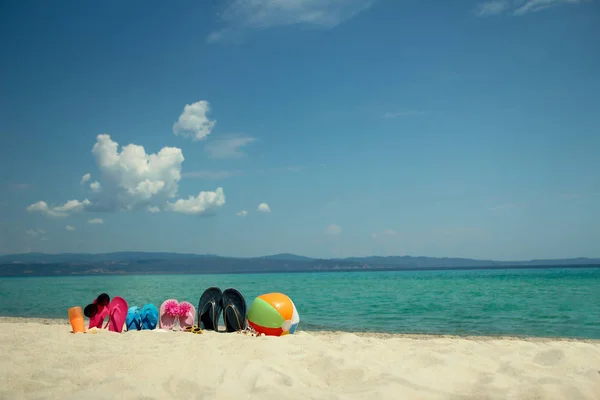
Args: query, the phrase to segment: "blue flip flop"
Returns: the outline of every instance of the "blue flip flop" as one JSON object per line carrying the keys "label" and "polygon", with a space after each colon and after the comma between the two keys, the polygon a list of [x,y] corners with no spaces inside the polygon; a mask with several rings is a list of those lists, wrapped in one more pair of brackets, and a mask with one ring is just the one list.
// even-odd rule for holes
{"label": "blue flip flop", "polygon": [[159,310],[152,304],[147,304],[143,306],[141,313],[141,329],[148,330],[154,330],[158,323]]}
{"label": "blue flip flop", "polygon": [[128,309],[126,319],[126,323],[127,331],[138,330],[142,330],[142,322],[140,310],[138,306],[133,306]]}

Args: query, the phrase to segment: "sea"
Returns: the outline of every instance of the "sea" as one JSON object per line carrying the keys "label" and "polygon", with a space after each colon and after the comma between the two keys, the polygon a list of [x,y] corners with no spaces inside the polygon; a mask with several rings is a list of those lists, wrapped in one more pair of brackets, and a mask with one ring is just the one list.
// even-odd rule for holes
{"label": "sea", "polygon": [[84,307],[102,292],[125,298],[130,306],[152,303],[159,307],[163,300],[173,298],[197,305],[200,296],[207,287],[236,288],[243,294],[249,307],[254,298],[264,293],[279,292],[287,294],[294,302],[300,315],[299,330],[402,333],[407,334],[502,335],[521,337],[558,337],[600,339],[600,268],[471,270],[301,273],[193,275],[148,275],[0,278],[0,316],[67,318],[67,308],[78,305]]}

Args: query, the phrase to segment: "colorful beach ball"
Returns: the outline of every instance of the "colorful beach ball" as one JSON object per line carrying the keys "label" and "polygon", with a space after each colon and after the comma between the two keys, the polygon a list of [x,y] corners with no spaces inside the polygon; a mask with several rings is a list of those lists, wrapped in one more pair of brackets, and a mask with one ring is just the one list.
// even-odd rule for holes
{"label": "colorful beach ball", "polygon": [[254,299],[248,311],[247,319],[250,326],[260,333],[270,336],[281,336],[294,333],[300,321],[298,312],[293,302],[287,295],[280,293],[270,293],[261,295]]}

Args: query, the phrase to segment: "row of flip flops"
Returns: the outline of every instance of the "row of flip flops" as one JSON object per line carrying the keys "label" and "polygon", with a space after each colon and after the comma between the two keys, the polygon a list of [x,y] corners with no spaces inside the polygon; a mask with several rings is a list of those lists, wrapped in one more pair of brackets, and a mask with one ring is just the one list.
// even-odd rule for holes
{"label": "row of flip flops", "polygon": [[[106,293],[102,293],[90,304],[87,305],[84,310],[84,315],[89,318],[89,324],[88,329],[96,328],[101,329],[107,329],[110,331],[121,333],[124,327],[128,330],[155,329],[158,322],[158,311],[154,305],[150,304],[144,305],[141,310],[136,306],[129,308],[126,300],[121,297],[116,296],[111,300],[110,296]],[[103,323],[108,318],[106,324]]]}
{"label": "row of flip flops", "polygon": [[[197,309],[190,303],[185,301],[179,302],[175,299],[169,299],[163,302],[159,310],[152,304],[146,304],[141,309],[136,306],[129,308],[127,302],[121,297],[115,297],[111,300],[109,295],[105,293],[100,294],[93,302],[85,307],[84,313],[89,319],[89,328],[106,328],[115,332],[123,332],[124,325],[128,331],[135,330],[155,329],[160,323],[160,329],[173,330],[178,322],[178,330],[188,332],[201,333],[202,329],[218,331],[218,325],[221,315],[227,332],[239,332],[247,329],[246,311],[247,309],[244,297],[236,289],[230,288],[223,291],[216,286],[206,289],[200,298]],[[103,323],[108,316],[108,321],[103,327]]]}

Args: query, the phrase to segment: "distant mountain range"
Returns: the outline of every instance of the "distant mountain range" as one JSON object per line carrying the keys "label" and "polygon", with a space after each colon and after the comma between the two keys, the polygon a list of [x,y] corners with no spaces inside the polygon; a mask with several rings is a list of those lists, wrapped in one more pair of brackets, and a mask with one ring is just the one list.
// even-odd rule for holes
{"label": "distant mountain range", "polygon": [[56,276],[79,275],[120,274],[166,274],[291,272],[361,271],[370,270],[417,270],[523,268],[600,266],[600,258],[582,258],[512,261],[481,260],[462,258],[444,258],[401,256],[382,257],[378,256],[320,259],[285,253],[251,258],[225,257],[209,254],[190,254],[159,252],[117,252],[96,254],[76,253],[50,254],[40,253],[29,253],[5,255],[0,255],[0,276]]}

